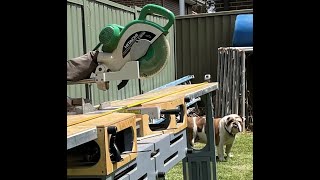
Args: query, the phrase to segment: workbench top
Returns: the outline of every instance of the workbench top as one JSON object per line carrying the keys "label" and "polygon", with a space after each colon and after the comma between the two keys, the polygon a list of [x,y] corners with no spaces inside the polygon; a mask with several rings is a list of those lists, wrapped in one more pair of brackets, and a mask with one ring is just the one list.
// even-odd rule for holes
{"label": "workbench top", "polygon": [[[96,127],[106,127],[110,125],[135,116],[135,114],[131,113],[121,113],[115,112],[98,117],[97,114],[102,112],[96,111],[89,114],[67,115],[67,133],[68,149],[75,146],[93,139],[96,138]],[[185,98],[185,97],[194,98],[201,96],[217,89],[218,89],[218,82],[213,82],[211,83],[205,83],[184,85],[180,85],[169,87],[128,98],[128,99],[112,101],[106,103],[112,107],[122,107],[138,103],[144,101],[139,105],[146,105],[146,106],[159,103],[173,101],[182,97]]]}

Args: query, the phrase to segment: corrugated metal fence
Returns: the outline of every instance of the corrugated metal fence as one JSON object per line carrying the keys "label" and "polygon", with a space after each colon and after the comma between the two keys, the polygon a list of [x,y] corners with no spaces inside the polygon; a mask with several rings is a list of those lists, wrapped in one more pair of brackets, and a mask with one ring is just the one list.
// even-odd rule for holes
{"label": "corrugated metal fence", "polygon": [[235,20],[238,14],[244,14],[253,13],[252,9],[248,9],[244,10],[228,11],[223,12],[199,14],[198,15],[176,16],[176,59],[177,63],[176,66],[177,78],[192,74],[196,76],[192,81],[192,83],[204,82],[204,74],[211,74],[212,81],[217,81],[217,77],[218,47],[228,47],[232,45],[233,32]]}
{"label": "corrugated metal fence", "polygon": [[[124,26],[130,22],[138,18],[141,8],[135,7],[136,8],[131,8],[106,0],[67,0],[67,41],[68,45],[67,56],[68,59],[79,56],[93,49],[99,42],[98,37],[102,28],[109,24],[118,24]],[[174,49],[174,29],[172,26],[167,37],[170,44],[170,55],[168,63],[162,71],[153,77],[145,80],[141,80],[139,85],[139,80],[129,80],[128,84],[121,90],[117,90],[117,85],[122,81],[116,81],[110,82],[110,89],[106,91],[102,91],[97,88],[95,84],[89,85],[88,88],[92,95],[93,104],[98,104],[102,102],[113,100],[123,99],[140,94],[139,89],[141,85],[141,92],[146,92],[160,86],[175,80],[174,56],[175,58]],[[71,97],[86,97],[86,89],[85,85],[69,85],[67,88],[67,95]],[[157,16],[148,16],[147,19],[164,26],[167,22],[165,18]]]}

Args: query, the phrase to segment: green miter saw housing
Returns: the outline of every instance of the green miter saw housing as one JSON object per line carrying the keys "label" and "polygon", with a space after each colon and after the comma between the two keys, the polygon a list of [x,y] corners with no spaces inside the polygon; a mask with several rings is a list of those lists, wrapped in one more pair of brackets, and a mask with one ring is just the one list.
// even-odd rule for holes
{"label": "green miter saw housing", "polygon": [[[109,80],[124,80],[128,79],[127,76],[131,79],[138,78],[144,78],[152,76],[161,71],[166,64],[170,53],[170,47],[168,41],[165,37],[168,33],[170,28],[174,23],[175,16],[171,11],[155,4],[148,4],[142,8],[139,18],[131,22],[124,27],[116,24],[110,24],[103,28],[99,35],[99,39],[100,43],[93,50],[97,49],[102,45],[101,49],[104,53],[99,53],[98,60],[99,65],[96,70],[96,75],[99,73],[105,73],[109,72],[110,74],[106,75],[96,78],[96,82],[101,81],[101,77],[105,82]],[[160,15],[168,20],[167,25],[163,26],[146,19],[147,15],[152,15],[154,14]],[[131,74],[138,73],[138,77]],[[118,75],[114,75],[117,71]]]}

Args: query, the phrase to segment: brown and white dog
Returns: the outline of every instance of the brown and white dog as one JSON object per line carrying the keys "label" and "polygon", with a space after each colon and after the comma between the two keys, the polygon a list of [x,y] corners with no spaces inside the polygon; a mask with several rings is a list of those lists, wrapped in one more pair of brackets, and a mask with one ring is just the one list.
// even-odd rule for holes
{"label": "brown and white dog", "polygon": [[[224,154],[225,153],[227,154],[227,158],[232,157],[230,153],[232,147],[235,139],[236,134],[242,131],[242,127],[243,119],[239,115],[235,114],[225,115],[223,118],[214,118],[215,138],[215,142],[217,149],[218,157],[219,161],[225,161]],[[207,138],[205,130],[206,122],[206,116],[200,116],[198,117],[187,117],[187,128],[188,142],[193,146],[195,142],[207,143]],[[224,145],[226,148],[224,153]]]}

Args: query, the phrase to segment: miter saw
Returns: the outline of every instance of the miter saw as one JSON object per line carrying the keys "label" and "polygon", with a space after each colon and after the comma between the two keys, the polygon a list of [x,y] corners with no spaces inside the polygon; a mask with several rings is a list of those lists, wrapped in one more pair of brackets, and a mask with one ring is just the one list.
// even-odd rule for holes
{"label": "miter saw", "polygon": [[[169,28],[173,25],[175,16],[171,11],[155,4],[148,4],[142,8],[139,18],[131,22],[124,27],[116,24],[110,24],[103,28],[99,35],[99,39],[100,43],[93,49],[96,50],[101,46],[102,51],[98,55],[97,60],[99,64],[96,69],[94,78],[99,89],[104,90],[109,89],[109,81],[114,80],[123,80],[118,86],[118,90],[126,85],[129,79],[140,79],[150,77],[161,71],[167,63],[170,53],[170,49],[168,41],[165,37],[168,33]],[[169,20],[166,25],[162,26],[146,19],[147,15],[151,15],[156,14],[164,17]]]}

